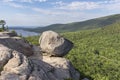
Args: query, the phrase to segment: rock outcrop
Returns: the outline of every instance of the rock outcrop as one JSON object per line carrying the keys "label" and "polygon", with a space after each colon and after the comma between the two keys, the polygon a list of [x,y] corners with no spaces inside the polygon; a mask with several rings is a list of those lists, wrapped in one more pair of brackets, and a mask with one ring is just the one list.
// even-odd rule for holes
{"label": "rock outcrop", "polygon": [[0,45],[6,46],[8,49],[12,49],[22,53],[27,56],[31,56],[33,54],[33,50],[31,49],[32,47],[33,46],[26,41],[27,40],[22,39],[19,37],[13,37],[3,36],[5,37],[0,37]]}
{"label": "rock outcrop", "polygon": [[70,51],[73,46],[73,43],[70,41],[64,38],[57,33],[53,31],[46,31],[44,32],[43,32],[39,40],[40,46],[42,51],[46,53],[48,53],[48,55],[53,56],[59,56],[57,57],[61,56],[60,57],[65,55]]}
{"label": "rock outcrop", "polygon": [[27,41],[19,37],[11,36],[13,37],[7,36],[3,36],[1,37],[0,38],[0,80],[63,80],[68,79],[79,80],[79,74],[73,67],[69,60],[66,59],[61,57],[55,57],[43,56],[41,51],[40,47],[38,47],[34,45],[29,44]]}
{"label": "rock outcrop", "polygon": [[0,37],[10,37],[17,36],[17,34],[16,33],[8,32],[0,32]]}

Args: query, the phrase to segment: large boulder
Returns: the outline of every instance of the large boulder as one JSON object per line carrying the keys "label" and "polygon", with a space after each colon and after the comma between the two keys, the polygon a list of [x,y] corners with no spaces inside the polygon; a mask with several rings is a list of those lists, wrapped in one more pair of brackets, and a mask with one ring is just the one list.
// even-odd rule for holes
{"label": "large boulder", "polygon": [[48,53],[48,55],[53,56],[59,56],[60,57],[65,55],[72,49],[73,45],[74,44],[70,41],[64,38],[57,33],[53,31],[47,31],[43,32],[39,40],[41,50],[46,53]]}

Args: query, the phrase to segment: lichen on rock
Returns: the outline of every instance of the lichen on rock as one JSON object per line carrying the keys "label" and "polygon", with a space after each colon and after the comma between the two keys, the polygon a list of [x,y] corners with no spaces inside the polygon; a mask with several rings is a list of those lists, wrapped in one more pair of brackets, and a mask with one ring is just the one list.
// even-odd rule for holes
{"label": "lichen on rock", "polygon": [[65,55],[72,49],[73,45],[74,44],[70,41],[66,39],[57,33],[53,31],[46,31],[42,33],[40,38],[39,41],[41,50],[51,56],[54,56],[61,57]]}
{"label": "lichen on rock", "polygon": [[[14,36],[10,37],[1,35],[3,37],[0,37],[0,80],[59,80],[70,79],[68,78],[75,80],[79,80],[80,75],[79,74],[73,67],[69,60],[66,59],[61,57],[60,56],[62,56],[65,54],[61,54],[60,53],[59,57],[54,57],[47,56],[49,55],[44,56],[42,55],[41,48],[37,46],[33,45],[30,44],[23,39],[19,37]],[[73,44],[72,43],[68,41],[68,43],[66,43],[64,48],[70,44],[72,46],[69,48],[70,49],[64,52],[68,52],[72,47]],[[59,53],[61,49],[62,51],[62,48],[57,48],[58,50]],[[55,46],[60,45],[58,44],[54,44]],[[62,39],[64,38],[60,38],[58,39]],[[47,42],[49,40],[48,38]],[[58,41],[59,43],[59,40]]]}

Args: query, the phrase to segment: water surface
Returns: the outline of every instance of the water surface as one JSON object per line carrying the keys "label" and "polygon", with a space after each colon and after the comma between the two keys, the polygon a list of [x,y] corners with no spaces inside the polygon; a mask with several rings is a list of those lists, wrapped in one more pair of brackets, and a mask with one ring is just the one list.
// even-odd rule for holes
{"label": "water surface", "polygon": [[[22,35],[24,37],[33,36],[40,35],[38,33],[27,31],[20,29],[22,30],[14,29],[17,33],[18,35]],[[10,31],[12,31],[11,29]]]}

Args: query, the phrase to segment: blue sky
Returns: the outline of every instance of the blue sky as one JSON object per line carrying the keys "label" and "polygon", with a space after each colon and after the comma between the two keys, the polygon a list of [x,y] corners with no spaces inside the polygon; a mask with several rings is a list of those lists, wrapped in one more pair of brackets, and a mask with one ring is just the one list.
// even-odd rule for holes
{"label": "blue sky", "polygon": [[85,20],[99,17],[114,14],[120,14],[120,0],[0,0],[0,19],[4,19],[6,22],[8,26],[44,26],[57,23],[66,23],[79,21],[83,21]]}

